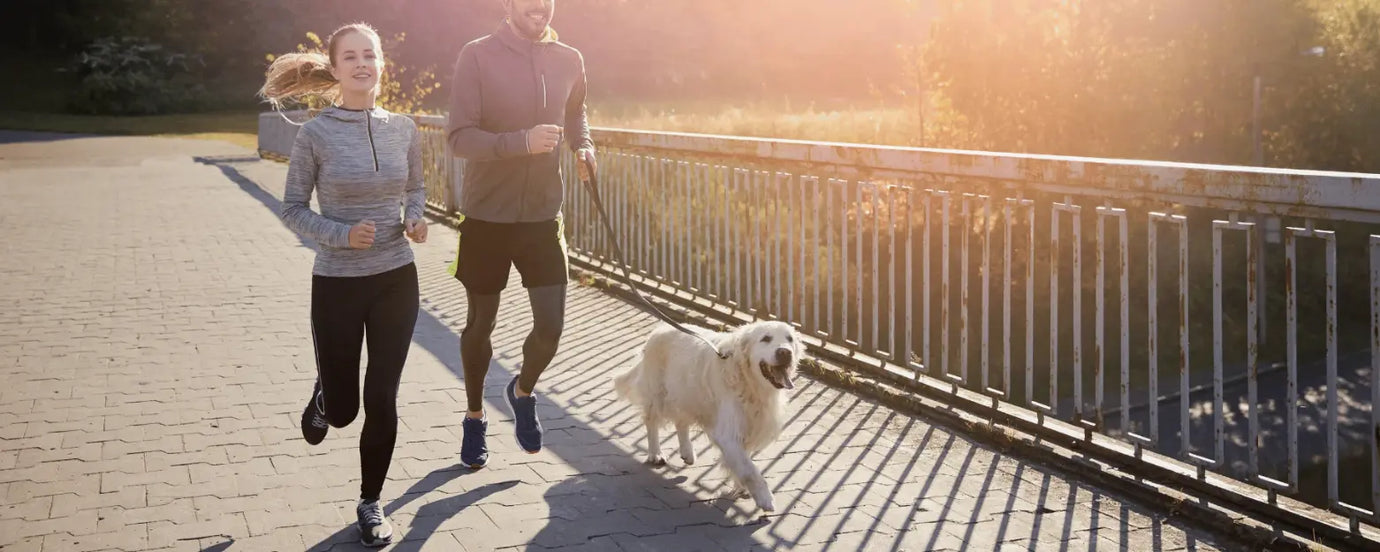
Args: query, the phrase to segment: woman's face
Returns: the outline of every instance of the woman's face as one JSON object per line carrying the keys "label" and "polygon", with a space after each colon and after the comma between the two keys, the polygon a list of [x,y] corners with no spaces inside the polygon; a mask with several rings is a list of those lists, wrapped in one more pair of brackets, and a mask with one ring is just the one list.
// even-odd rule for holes
{"label": "woman's face", "polygon": [[383,65],[381,48],[374,37],[354,30],[336,38],[335,45],[335,59],[332,71],[345,93],[366,93],[376,91]]}

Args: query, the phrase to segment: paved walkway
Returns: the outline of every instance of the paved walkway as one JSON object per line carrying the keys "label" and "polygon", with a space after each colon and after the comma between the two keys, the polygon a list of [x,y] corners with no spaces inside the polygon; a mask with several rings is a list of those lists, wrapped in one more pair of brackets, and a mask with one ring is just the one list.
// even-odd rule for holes
{"label": "paved walkway", "polygon": [[[311,251],[276,218],[284,165],[254,161],[250,152],[217,142],[131,138],[64,138],[0,133],[0,373],[0,550],[356,550],[353,499],[358,494],[358,424],[332,432],[320,447],[303,443],[296,425],[314,373],[308,318]],[[724,478],[707,465],[719,456],[700,436],[701,464],[654,469],[641,464],[643,435],[638,414],[613,398],[609,378],[627,366],[654,319],[597,291],[572,284],[567,329],[560,352],[541,387],[548,448],[532,456],[517,452],[501,388],[515,368],[530,321],[523,293],[506,293],[489,387],[491,467],[474,473],[457,465],[463,397],[458,350],[464,291],[444,271],[456,241],[449,228],[433,224],[429,243],[418,247],[423,307],[401,388],[401,435],[384,497],[404,550],[940,550],[1133,550],[1224,549],[1233,545],[1037,465],[987,449],[953,432],[809,381],[794,394],[795,414],[782,440],[757,458],[777,495],[778,513],[764,518],[747,501],[732,503],[714,498]]]}

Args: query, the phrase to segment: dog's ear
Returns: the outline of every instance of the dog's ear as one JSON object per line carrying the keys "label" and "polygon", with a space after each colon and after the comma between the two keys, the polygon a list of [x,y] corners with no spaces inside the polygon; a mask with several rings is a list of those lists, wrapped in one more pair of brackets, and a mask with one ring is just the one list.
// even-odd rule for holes
{"label": "dog's ear", "polygon": [[732,334],[732,351],[737,361],[746,365],[751,363],[749,356],[753,341],[754,332],[747,328],[741,328]]}

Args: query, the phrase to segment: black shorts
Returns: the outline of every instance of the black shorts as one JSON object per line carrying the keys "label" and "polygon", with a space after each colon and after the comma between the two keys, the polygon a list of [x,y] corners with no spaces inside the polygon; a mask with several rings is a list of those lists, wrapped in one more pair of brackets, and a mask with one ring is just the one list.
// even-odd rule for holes
{"label": "black shorts", "polygon": [[569,278],[567,248],[560,216],[553,220],[537,222],[511,223],[496,223],[466,217],[460,222],[457,258],[451,267],[451,272],[470,293],[481,295],[497,294],[506,287],[511,269],[515,265],[521,277],[523,286],[529,288],[566,284]]}

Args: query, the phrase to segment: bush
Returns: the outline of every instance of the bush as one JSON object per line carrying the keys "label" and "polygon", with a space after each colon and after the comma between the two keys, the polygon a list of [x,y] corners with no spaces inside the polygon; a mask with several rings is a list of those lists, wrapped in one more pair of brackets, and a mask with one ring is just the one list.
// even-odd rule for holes
{"label": "bush", "polygon": [[78,113],[114,115],[146,115],[193,110],[206,91],[191,68],[202,65],[199,57],[167,50],[162,45],[137,37],[107,38],[96,41],[78,56],[74,70],[80,80],[78,89],[71,100],[71,108]]}

